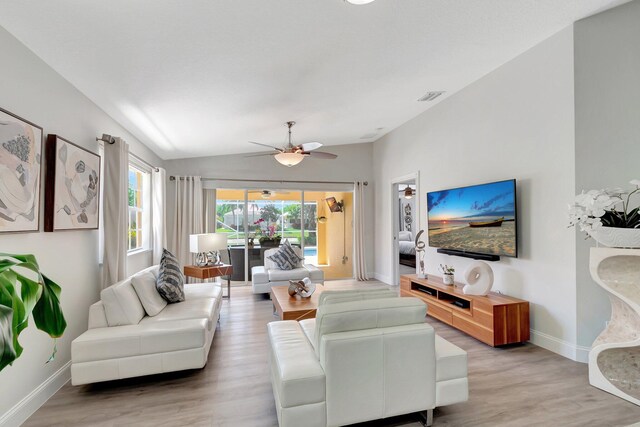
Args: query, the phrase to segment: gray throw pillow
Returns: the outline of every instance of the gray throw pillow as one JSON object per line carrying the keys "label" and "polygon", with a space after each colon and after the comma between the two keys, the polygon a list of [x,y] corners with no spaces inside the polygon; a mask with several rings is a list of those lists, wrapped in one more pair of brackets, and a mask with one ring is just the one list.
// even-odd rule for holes
{"label": "gray throw pillow", "polygon": [[184,286],[184,276],[181,270],[181,267],[176,257],[164,248],[163,253],[161,258],[159,272],[156,284],[157,292],[169,303],[175,303],[185,301]]}
{"label": "gray throw pillow", "polygon": [[295,252],[287,239],[277,252],[270,256],[268,258],[272,261],[277,265],[279,269],[284,270],[290,270],[298,267],[302,259]]}

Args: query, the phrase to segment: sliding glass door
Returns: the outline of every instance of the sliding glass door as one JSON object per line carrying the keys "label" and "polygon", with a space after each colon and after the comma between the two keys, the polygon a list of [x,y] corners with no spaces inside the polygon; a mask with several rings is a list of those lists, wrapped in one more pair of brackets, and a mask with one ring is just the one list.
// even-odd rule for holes
{"label": "sliding glass door", "polygon": [[352,192],[318,191],[306,191],[287,189],[216,189],[216,231],[228,234],[230,261],[234,268],[233,281],[251,282],[251,267],[264,264],[264,251],[286,240],[294,246],[300,247],[305,257],[305,263],[313,264],[324,270],[326,279],[353,278],[352,254],[353,250],[353,196]]}

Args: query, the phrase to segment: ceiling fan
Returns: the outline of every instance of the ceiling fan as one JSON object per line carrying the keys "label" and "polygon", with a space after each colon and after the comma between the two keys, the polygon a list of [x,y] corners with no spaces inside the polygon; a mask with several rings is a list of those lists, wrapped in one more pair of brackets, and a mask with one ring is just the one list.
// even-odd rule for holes
{"label": "ceiling fan", "polygon": [[[276,195],[276,191],[272,190],[254,190],[247,193],[252,194],[260,194],[263,199],[267,199],[271,197]],[[278,191],[277,194],[281,194],[281,195],[285,194],[289,194],[289,192]]]}
{"label": "ceiling fan", "polygon": [[268,147],[276,150],[276,152],[259,154],[246,156],[246,157],[265,156],[274,156],[277,161],[283,165],[291,167],[300,163],[306,157],[312,157],[320,159],[333,159],[337,158],[337,155],[331,153],[325,152],[314,151],[322,146],[323,144],[316,142],[305,143],[294,146],[292,142],[292,132],[291,128],[296,124],[293,120],[286,123],[288,130],[288,144],[283,148],[278,148],[274,146],[257,142],[249,141],[252,144]]}

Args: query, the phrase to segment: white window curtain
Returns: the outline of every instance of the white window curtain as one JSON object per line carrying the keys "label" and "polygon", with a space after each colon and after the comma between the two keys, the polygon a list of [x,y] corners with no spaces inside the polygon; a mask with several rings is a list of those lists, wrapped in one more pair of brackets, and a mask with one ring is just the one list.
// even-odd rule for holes
{"label": "white window curtain", "polygon": [[216,189],[204,189],[204,233],[215,233],[217,228],[216,201]]}
{"label": "white window curtain", "polygon": [[364,197],[365,185],[361,182],[356,182],[354,188],[355,195],[354,212],[354,219],[355,261],[355,270],[356,280],[363,281],[369,280],[367,272],[366,259],[365,244],[364,240],[365,236],[365,220]]}
{"label": "white window curtain", "polygon": [[153,168],[151,174],[152,231],[152,239],[153,265],[159,264],[162,256],[163,249],[167,247],[166,224],[166,171],[162,168]]}
{"label": "white window curtain", "polygon": [[102,287],[105,288],[126,278],[127,235],[128,227],[128,181],[129,147],[127,143],[120,138],[115,138],[115,142],[111,144],[107,143],[104,147],[105,158],[104,163],[104,232],[103,276]]}
{"label": "white window curtain", "polygon": [[173,252],[182,265],[186,265],[193,264],[193,257],[189,250],[189,234],[199,234],[203,232],[203,193],[201,177],[185,177],[175,176],[175,206],[174,211],[173,244],[174,245]]}

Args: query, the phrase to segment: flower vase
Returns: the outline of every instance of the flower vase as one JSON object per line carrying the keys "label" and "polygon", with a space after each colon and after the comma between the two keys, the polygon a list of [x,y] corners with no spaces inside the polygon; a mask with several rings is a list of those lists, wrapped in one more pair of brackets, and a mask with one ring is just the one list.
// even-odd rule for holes
{"label": "flower vase", "polygon": [[443,277],[443,283],[446,285],[454,285],[454,275],[452,274],[444,274]]}
{"label": "flower vase", "polygon": [[620,228],[603,226],[588,232],[590,236],[594,238],[599,244],[613,248],[640,248],[640,229],[628,228]]}

